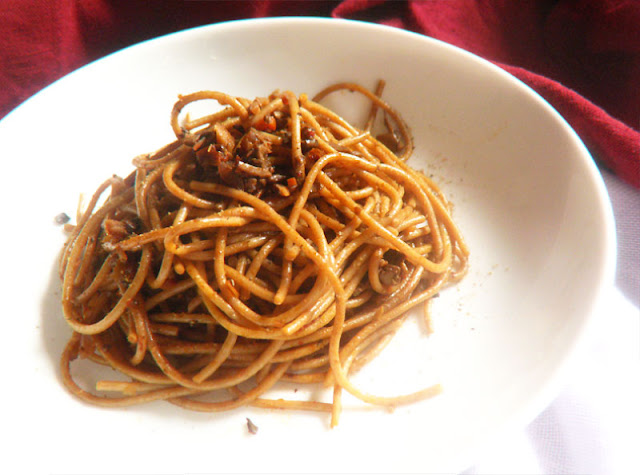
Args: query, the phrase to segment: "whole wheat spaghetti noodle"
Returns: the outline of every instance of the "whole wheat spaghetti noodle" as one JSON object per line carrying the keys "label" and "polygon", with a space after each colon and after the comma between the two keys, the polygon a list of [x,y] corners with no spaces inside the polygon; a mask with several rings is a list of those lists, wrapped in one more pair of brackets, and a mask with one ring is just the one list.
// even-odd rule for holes
{"label": "whole wheat spaghetti noodle", "polygon": [[[177,138],[156,152],[134,158],[135,171],[124,179],[113,177],[100,186],[73,227],[61,259],[64,316],[74,332],[60,359],[66,388],[85,401],[104,406],[126,406],[160,399],[196,411],[224,411],[244,405],[272,408],[331,412],[331,426],[338,424],[343,390],[368,403],[390,407],[437,395],[440,385],[392,398],[365,393],[351,382],[350,375],[376,356],[391,339],[413,307],[420,306],[428,316],[428,301],[444,286],[461,278],[467,267],[468,250],[451,216],[449,203],[434,182],[405,163],[412,152],[412,137],[401,117],[379,97],[384,85],[381,81],[375,93],[354,84],[335,84],[312,99],[286,91],[251,100],[208,90],[179,97],[171,113],[171,126]],[[371,114],[364,129],[358,129],[320,103],[322,97],[342,89],[362,94],[371,101]],[[269,399],[268,392],[278,381],[326,385],[333,388],[332,402]],[[80,357],[118,370],[127,380],[98,381],[95,388],[86,389],[72,373],[71,362]],[[186,110],[193,102],[206,100],[216,105],[208,116],[190,118]],[[387,130],[376,136],[372,130],[377,115]]]}

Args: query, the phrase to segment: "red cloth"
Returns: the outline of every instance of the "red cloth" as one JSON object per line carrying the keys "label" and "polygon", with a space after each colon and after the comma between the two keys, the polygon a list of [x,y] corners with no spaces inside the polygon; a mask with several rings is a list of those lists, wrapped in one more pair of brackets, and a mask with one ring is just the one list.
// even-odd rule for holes
{"label": "red cloth", "polygon": [[417,1],[343,0],[237,2],[196,0],[138,1],[120,0],[13,0],[2,2],[0,13],[0,118],[40,89],[78,67],[104,55],[140,41],[194,26],[241,18],[293,15],[329,16],[377,22],[421,33],[455,45],[490,60],[532,87],[562,114],[580,136],[600,165],[609,168],[626,181],[640,188],[640,0],[433,0]]}

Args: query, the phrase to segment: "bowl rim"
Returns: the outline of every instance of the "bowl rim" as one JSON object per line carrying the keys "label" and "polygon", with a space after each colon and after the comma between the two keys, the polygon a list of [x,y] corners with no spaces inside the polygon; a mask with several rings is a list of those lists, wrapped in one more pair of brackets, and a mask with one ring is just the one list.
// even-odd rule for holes
{"label": "bowl rim", "polygon": [[[581,159],[581,165],[585,167],[591,184],[597,194],[597,201],[600,206],[599,211],[603,221],[603,226],[599,231],[603,236],[603,264],[595,290],[594,303],[591,307],[590,315],[585,315],[577,339],[572,342],[573,348],[553,371],[535,397],[521,407],[520,413],[513,414],[495,436],[486,442],[490,445],[504,435],[529,424],[556,396],[562,380],[584,351],[596,322],[595,314],[601,310],[602,302],[607,295],[608,288],[613,287],[616,263],[616,248],[615,225],[612,207],[604,181],[591,155],[582,140],[559,112],[539,94],[525,83],[492,62],[459,47],[425,35],[395,27],[357,20],[328,18],[324,17],[304,17],[282,16],[283,17],[255,18],[232,20],[189,28],[148,39],[121,49],[80,67],[48,85],[9,112],[0,122],[0,129],[17,118],[17,111],[49,91],[59,83],[92,67],[99,63],[105,63],[132,50],[136,52],[141,49],[162,47],[162,43],[174,41],[176,37],[186,38],[192,35],[198,36],[208,31],[242,27],[269,27],[303,24],[344,28],[355,28],[361,31],[383,31],[387,34],[416,39],[426,43],[436,44],[464,57],[464,61],[471,61],[499,76],[499,80],[506,80],[525,90],[546,110],[571,138]],[[475,461],[486,446],[478,447],[461,462],[460,469],[465,469]]]}

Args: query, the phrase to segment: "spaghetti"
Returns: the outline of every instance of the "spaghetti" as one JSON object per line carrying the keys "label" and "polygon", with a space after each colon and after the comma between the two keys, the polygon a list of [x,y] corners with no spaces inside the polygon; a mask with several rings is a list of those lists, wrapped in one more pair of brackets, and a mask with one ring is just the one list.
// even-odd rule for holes
{"label": "spaghetti", "polygon": [[[438,394],[439,385],[399,397],[381,397],[363,392],[352,383],[349,376],[377,355],[396,333],[410,309],[423,303],[426,316],[430,299],[444,286],[461,278],[467,267],[468,250],[450,214],[450,206],[441,190],[429,178],[405,164],[412,151],[411,134],[400,116],[380,98],[384,82],[373,92],[350,82],[333,85],[312,99],[286,91],[251,100],[208,90],[179,97],[171,113],[171,126],[177,139],[154,153],[134,158],[135,171],[125,178],[111,177],[99,187],[73,227],[61,258],[62,302],[65,317],[73,332],[60,361],[65,386],[80,399],[102,406],[127,406],[161,399],[195,411],[223,411],[245,405],[331,412],[331,426],[338,424],[343,389],[367,403],[392,407]],[[320,103],[327,94],[346,89],[363,95],[371,101],[371,113],[366,126],[359,130]],[[265,395],[278,381],[325,385],[334,389],[332,402],[268,399]],[[116,369],[127,381],[98,381],[95,390],[84,389],[71,372],[71,361],[82,358]],[[183,112],[192,102],[212,100],[220,104],[211,114],[193,119]],[[373,124],[381,114],[387,131],[374,137]]]}

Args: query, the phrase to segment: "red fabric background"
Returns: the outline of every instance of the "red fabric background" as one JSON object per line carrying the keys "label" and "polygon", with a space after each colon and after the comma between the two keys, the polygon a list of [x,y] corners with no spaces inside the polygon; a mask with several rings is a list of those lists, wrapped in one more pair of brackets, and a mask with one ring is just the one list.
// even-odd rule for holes
{"label": "red fabric background", "polygon": [[88,62],[137,42],[190,27],[241,18],[293,15],[329,16],[382,23],[417,32],[451,43],[494,62],[535,89],[563,115],[581,137],[599,164],[612,170],[626,181],[640,188],[640,0],[433,0],[417,1],[343,0],[237,2],[197,0],[144,1],[140,0],[12,0],[1,2],[0,16],[0,118],[43,87]]}

